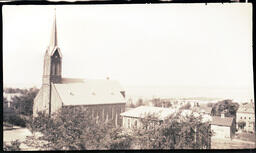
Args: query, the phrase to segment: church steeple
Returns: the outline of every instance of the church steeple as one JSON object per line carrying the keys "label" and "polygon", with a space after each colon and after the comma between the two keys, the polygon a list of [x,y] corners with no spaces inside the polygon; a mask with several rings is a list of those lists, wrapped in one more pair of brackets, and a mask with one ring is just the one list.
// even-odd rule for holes
{"label": "church steeple", "polygon": [[49,47],[50,52],[52,52],[53,51],[56,46],[57,48],[58,43],[57,36],[57,32],[56,17],[56,7],[54,10],[54,17],[52,30],[50,42]]}
{"label": "church steeple", "polygon": [[50,41],[49,45],[45,54],[44,61],[44,78],[43,84],[57,83],[61,83],[62,64],[62,55],[58,46],[57,33],[56,13],[56,9],[54,9],[54,16],[52,29],[51,34]]}

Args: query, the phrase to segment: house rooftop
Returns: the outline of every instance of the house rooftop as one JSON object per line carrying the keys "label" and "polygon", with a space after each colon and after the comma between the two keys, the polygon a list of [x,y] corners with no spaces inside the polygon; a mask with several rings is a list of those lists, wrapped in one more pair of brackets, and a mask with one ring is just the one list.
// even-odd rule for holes
{"label": "house rooftop", "polygon": [[226,126],[230,127],[231,126],[233,121],[233,117],[226,117],[222,118],[219,116],[212,116],[211,126],[212,125]]}
{"label": "house rooftop", "polygon": [[124,112],[120,114],[122,116],[138,118],[144,118],[148,115],[152,115],[156,117],[160,120],[163,120],[170,116],[174,113],[175,113],[175,110],[174,109],[166,108],[157,107],[149,106],[141,106],[136,108],[135,108],[128,111]]}
{"label": "house rooftop", "polygon": [[238,109],[237,112],[240,113],[254,113],[254,103],[248,103],[246,104],[241,104]]}

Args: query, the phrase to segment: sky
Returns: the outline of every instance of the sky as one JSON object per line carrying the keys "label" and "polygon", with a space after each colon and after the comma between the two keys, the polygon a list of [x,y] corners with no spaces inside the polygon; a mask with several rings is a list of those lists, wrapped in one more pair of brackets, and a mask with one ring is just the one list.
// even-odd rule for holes
{"label": "sky", "polygon": [[182,96],[231,96],[253,98],[252,29],[252,4],[235,3],[231,4],[145,4],[99,5],[36,5],[3,6],[3,74],[4,86],[21,87],[40,87],[42,82],[43,58],[46,49],[49,44],[54,15],[54,6],[56,11],[58,38],[58,44],[63,55],[62,76],[66,77],[90,79],[109,79],[117,80],[126,88],[131,95],[154,95],[159,96],[163,95]]}

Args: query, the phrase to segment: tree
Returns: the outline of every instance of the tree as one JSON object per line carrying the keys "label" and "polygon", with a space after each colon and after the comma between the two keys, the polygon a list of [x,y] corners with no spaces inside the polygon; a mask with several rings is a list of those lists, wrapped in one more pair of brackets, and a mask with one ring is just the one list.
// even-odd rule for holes
{"label": "tree", "polygon": [[191,104],[189,103],[185,104],[184,106],[180,107],[180,110],[189,109],[191,108]]}
{"label": "tree", "polygon": [[[46,147],[55,150],[74,150],[97,149],[105,149],[112,146],[110,145],[112,144],[107,145],[103,143],[104,138],[108,135],[114,127],[114,121],[111,120],[107,122],[102,122],[104,121],[97,122],[97,119],[93,117],[92,113],[88,109],[80,107],[63,107],[56,115],[50,118],[46,115],[41,113],[36,118],[32,119],[30,123],[26,126],[33,132],[38,131],[44,134],[43,135],[42,139],[49,142]],[[117,143],[112,143],[113,144]]]}
{"label": "tree", "polygon": [[161,100],[160,98],[154,98],[153,97],[152,102],[155,108],[156,107],[162,107]]}
{"label": "tree", "polygon": [[136,108],[137,107],[144,105],[143,103],[143,99],[140,98],[140,100],[139,98],[136,104]]}
{"label": "tree", "polygon": [[132,140],[132,136],[123,132],[123,129],[119,127],[115,128],[114,128],[108,133],[106,135],[102,141],[103,143],[103,148],[106,149],[116,150],[116,149],[120,150],[125,149],[129,149],[131,148]]}
{"label": "tree", "polygon": [[207,107],[213,107],[214,103],[207,103]]}
{"label": "tree", "polygon": [[[202,116],[196,117],[191,115],[184,119],[182,119],[180,113],[179,113],[169,118],[160,124],[154,124],[153,128],[143,128],[137,129],[134,134],[135,139],[139,145],[140,144],[141,149],[205,149],[210,147],[210,136],[211,138],[210,126],[208,122],[204,123],[202,121]],[[143,122],[144,127],[148,127],[149,126],[144,124],[151,124],[150,120],[145,120],[148,122]]]}
{"label": "tree", "polygon": [[214,116],[220,116],[222,112],[225,112],[225,116],[229,117],[233,117],[236,118],[236,111],[238,110],[239,104],[237,103],[231,102],[233,101],[228,99],[226,100],[220,101],[216,103],[213,105],[212,114]]}
{"label": "tree", "polygon": [[22,94],[21,96],[16,96],[12,98],[13,104],[14,110],[15,108],[16,113],[24,115],[32,115],[33,111],[33,101],[39,90],[40,89],[35,88],[31,88],[28,90],[26,89],[19,91],[23,93]]}

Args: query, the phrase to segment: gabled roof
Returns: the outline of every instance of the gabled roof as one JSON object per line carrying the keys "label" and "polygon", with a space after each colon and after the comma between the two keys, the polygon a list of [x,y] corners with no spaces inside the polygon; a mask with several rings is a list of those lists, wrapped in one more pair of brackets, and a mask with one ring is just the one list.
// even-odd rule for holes
{"label": "gabled roof", "polygon": [[237,111],[237,113],[254,113],[254,103],[249,103],[245,104],[244,105],[242,104],[240,105]]}
{"label": "gabled roof", "polygon": [[84,79],[76,78],[62,78],[61,81],[61,83],[65,83],[63,84],[68,83],[84,83]]}
{"label": "gabled roof", "polygon": [[222,118],[219,116],[213,116],[212,118],[211,125],[227,126],[230,127],[231,126],[233,121],[233,117],[226,117]]}
{"label": "gabled roof", "polygon": [[72,83],[58,84],[54,84],[54,89],[55,87],[64,105],[89,105],[104,104],[125,103],[126,103],[125,99],[120,92],[122,88],[121,87],[119,83],[119,82],[112,80],[84,80],[84,83]]}
{"label": "gabled roof", "polygon": [[166,108],[157,107],[149,106],[141,106],[136,108],[135,108],[128,111],[124,112],[120,114],[122,116],[138,118],[144,118],[148,116],[146,115],[155,115],[155,118],[156,116],[159,120],[163,120],[165,119],[174,113],[175,113],[175,110],[174,109]]}

